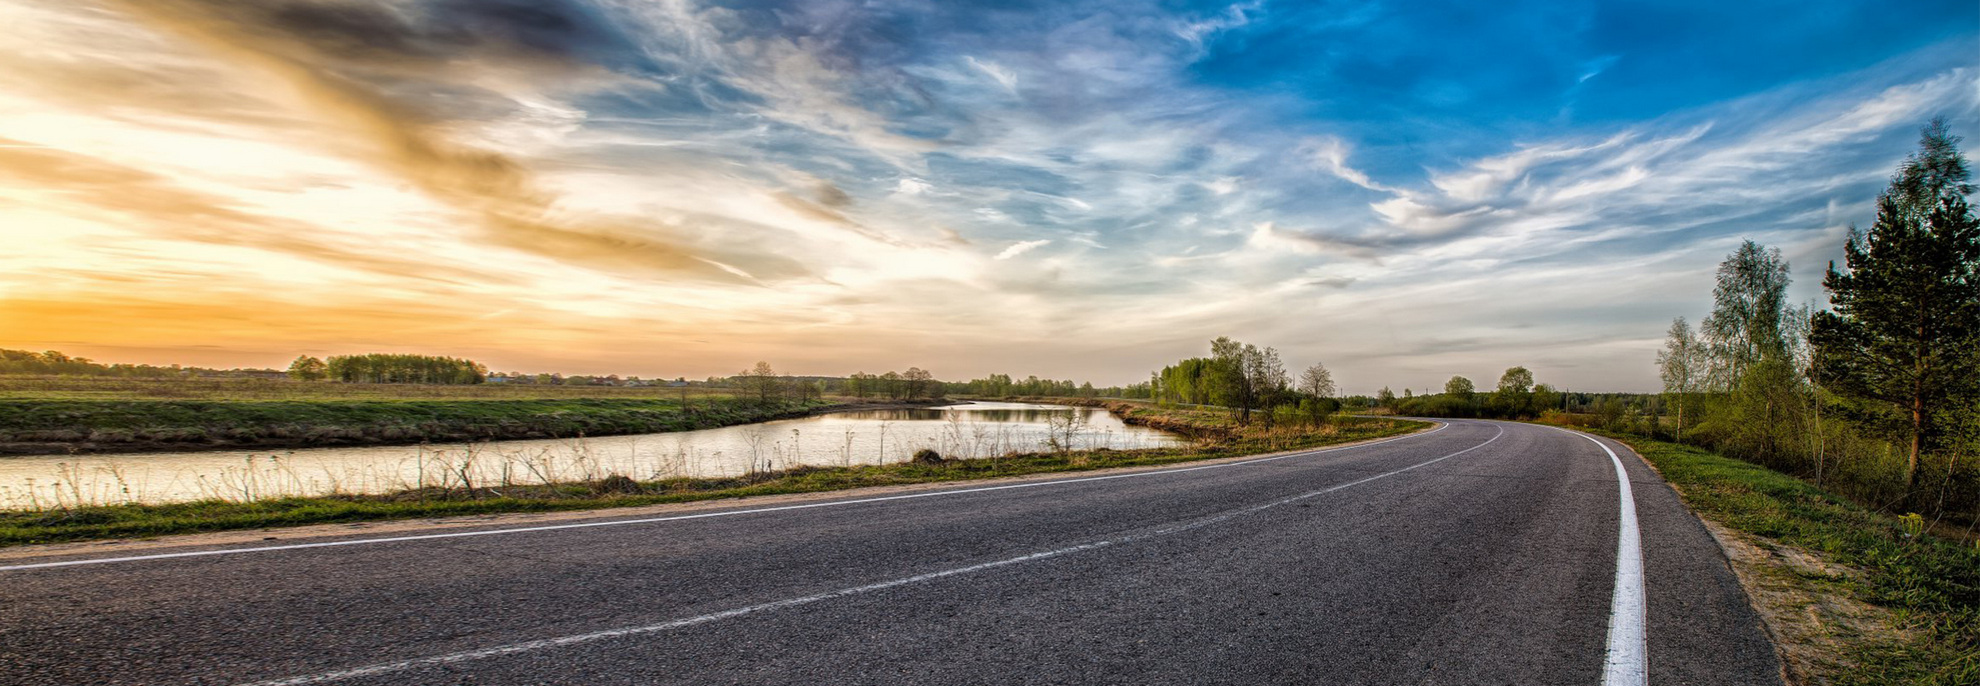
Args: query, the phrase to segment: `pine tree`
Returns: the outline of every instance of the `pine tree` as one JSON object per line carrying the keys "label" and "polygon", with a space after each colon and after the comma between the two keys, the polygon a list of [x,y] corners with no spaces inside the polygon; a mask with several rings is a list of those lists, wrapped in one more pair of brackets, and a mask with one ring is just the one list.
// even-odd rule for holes
{"label": "pine tree", "polygon": [[1908,492],[1915,482],[1919,456],[1938,434],[1934,416],[1946,408],[1972,407],[1977,398],[1974,377],[1980,370],[1980,226],[1963,197],[1971,191],[1966,166],[1942,121],[1925,128],[1919,152],[1908,158],[1879,202],[1878,216],[1867,234],[1853,230],[1845,249],[1845,271],[1831,264],[1824,282],[1834,310],[1813,315],[1811,334],[1816,372],[1847,404],[1854,419],[1872,429],[1904,439],[1908,445],[1904,483]]}

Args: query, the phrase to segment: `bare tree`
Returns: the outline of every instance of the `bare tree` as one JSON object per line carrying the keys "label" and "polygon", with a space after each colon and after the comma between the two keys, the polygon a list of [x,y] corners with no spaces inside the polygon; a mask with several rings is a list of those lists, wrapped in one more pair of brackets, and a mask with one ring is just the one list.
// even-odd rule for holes
{"label": "bare tree", "polygon": [[1317,398],[1330,398],[1337,393],[1337,387],[1332,379],[1331,374],[1321,363],[1315,363],[1302,372],[1298,390]]}
{"label": "bare tree", "polygon": [[756,396],[759,403],[768,403],[780,390],[781,382],[773,368],[767,362],[759,361],[753,368],[739,373],[739,379],[745,392]]}
{"label": "bare tree", "polygon": [[905,386],[906,397],[911,400],[921,397],[926,393],[933,377],[931,373],[916,367],[911,367],[900,376]]}

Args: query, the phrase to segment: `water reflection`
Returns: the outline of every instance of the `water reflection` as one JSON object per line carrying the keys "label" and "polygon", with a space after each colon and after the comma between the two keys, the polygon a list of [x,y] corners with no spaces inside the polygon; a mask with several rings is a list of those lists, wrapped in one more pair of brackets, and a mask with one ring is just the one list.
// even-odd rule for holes
{"label": "water reflection", "polygon": [[474,445],[328,448],[272,452],[213,452],[0,457],[0,508],[38,508],[131,502],[170,502],[214,498],[238,500],[345,493],[374,493],[428,487],[494,486],[598,479],[613,473],[641,479],[722,477],[808,465],[851,466],[905,461],[924,448],[952,458],[979,458],[1058,449],[1131,449],[1173,445],[1181,439],[1155,430],[1125,424],[1102,409],[1009,403],[970,403],[941,407],[857,411],[697,431],[566,440],[499,441]]}

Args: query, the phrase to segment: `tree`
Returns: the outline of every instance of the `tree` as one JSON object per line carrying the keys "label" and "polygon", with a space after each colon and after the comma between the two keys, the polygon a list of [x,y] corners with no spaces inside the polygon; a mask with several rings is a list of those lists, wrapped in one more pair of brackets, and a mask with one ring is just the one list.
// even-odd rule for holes
{"label": "tree", "polygon": [[1259,349],[1254,345],[1241,343],[1226,337],[1220,337],[1212,341],[1212,354],[1206,376],[1218,399],[1225,405],[1238,411],[1240,424],[1249,424],[1253,410],[1261,407],[1269,409],[1288,386],[1288,378],[1276,350],[1272,348]]}
{"label": "tree", "polygon": [[1316,398],[1332,398],[1338,391],[1329,371],[1321,363],[1315,363],[1303,371],[1299,384],[1300,391]]}
{"label": "tree", "polygon": [[1475,387],[1472,381],[1462,376],[1454,376],[1444,385],[1444,393],[1469,402],[1475,392]]}
{"label": "tree", "polygon": [[1823,281],[1834,310],[1813,315],[1810,335],[1816,371],[1827,386],[1845,399],[1854,420],[1872,431],[1902,437],[1908,445],[1904,481],[1907,492],[1914,486],[1920,453],[1937,435],[1936,418],[1943,408],[1974,404],[1976,373],[1980,373],[1980,225],[1965,200],[1967,171],[1955,146],[1959,139],[1945,133],[1943,121],[1925,128],[1920,151],[1909,158],[1880,200],[1877,218],[1866,234],[1853,229],[1845,250],[1845,270],[1831,263]]}
{"label": "tree", "polygon": [[1748,239],[1719,265],[1714,293],[1714,311],[1701,325],[1712,347],[1716,386],[1729,389],[1736,384],[1747,369],[1762,360],[1784,357],[1787,347],[1781,326],[1787,288],[1790,283],[1789,267],[1777,248],[1765,248]]}
{"label": "tree", "polygon": [[1396,397],[1389,387],[1384,386],[1378,393],[1376,397],[1377,407],[1394,407],[1396,403]]}
{"label": "tree", "polygon": [[1969,182],[1970,172],[1958,147],[1961,137],[1951,135],[1943,118],[1936,118],[1922,129],[1918,150],[1907,157],[1885,193],[1897,200],[1898,208],[1914,218],[1925,219],[1948,197],[1965,197],[1974,190]]}
{"label": "tree", "polygon": [[1246,372],[1257,395],[1258,406],[1268,411],[1275,406],[1290,387],[1290,379],[1275,348],[1269,347],[1261,349],[1246,345]]}
{"label": "tree", "polygon": [[755,395],[759,403],[767,404],[780,391],[781,381],[771,366],[766,361],[759,361],[752,369],[741,372],[738,376],[746,395]]}
{"label": "tree", "polygon": [[1551,409],[1563,409],[1563,405],[1566,395],[1558,391],[1548,384],[1540,383],[1534,386],[1531,401],[1531,406],[1536,413]]}
{"label": "tree", "polygon": [[1240,423],[1248,423],[1250,411],[1255,402],[1255,391],[1250,384],[1250,378],[1245,374],[1244,345],[1227,337],[1219,337],[1211,342],[1211,358],[1206,373],[1208,384],[1213,390],[1214,399],[1224,405],[1239,410]]}
{"label": "tree", "polygon": [[907,399],[919,398],[926,392],[933,378],[931,373],[916,367],[910,367],[901,377]]}
{"label": "tree", "polygon": [[299,381],[319,381],[327,377],[328,373],[327,366],[321,359],[311,356],[304,355],[297,358],[290,366],[287,372],[290,377]]}
{"label": "tree", "polygon": [[1659,353],[1658,361],[1665,392],[1674,401],[1677,411],[1676,440],[1682,444],[1688,399],[1691,394],[1697,391],[1702,375],[1705,353],[1699,341],[1684,318],[1680,317],[1674,320],[1668,332],[1665,349]]}
{"label": "tree", "polygon": [[1532,373],[1523,366],[1516,366],[1506,370],[1499,381],[1493,399],[1493,406],[1507,417],[1517,417],[1533,415],[1532,390],[1534,382]]}

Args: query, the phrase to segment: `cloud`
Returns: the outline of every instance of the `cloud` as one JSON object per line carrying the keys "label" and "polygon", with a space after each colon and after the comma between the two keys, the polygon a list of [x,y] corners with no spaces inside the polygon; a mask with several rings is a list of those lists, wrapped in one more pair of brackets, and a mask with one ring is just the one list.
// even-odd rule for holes
{"label": "cloud", "polygon": [[1180,23],[1175,30],[1176,34],[1193,45],[1200,46],[1218,33],[1243,27],[1251,23],[1253,13],[1263,6],[1263,0],[1254,0],[1250,2],[1227,5],[1222,12],[1207,18]]}
{"label": "cloud", "polygon": [[320,238],[327,232],[309,223],[259,214],[234,206],[226,200],[185,188],[157,174],[58,149],[0,138],[0,178],[17,187],[35,188],[61,198],[54,210],[78,213],[105,213],[115,216],[113,221],[159,237],[209,244],[252,248],[360,271],[461,285],[478,281],[469,270],[446,264],[435,264],[378,251],[358,249]]}
{"label": "cloud", "polygon": [[1007,90],[1013,93],[1017,91],[1018,76],[1010,70],[993,62],[978,59],[971,56],[964,58],[969,65],[987,75]]}
{"label": "cloud", "polygon": [[1001,261],[1013,258],[1051,243],[1049,239],[1025,241],[1015,243],[998,253],[993,259]]}
{"label": "cloud", "polygon": [[1341,179],[1370,190],[1383,191],[1393,191],[1394,189],[1374,182],[1364,173],[1349,166],[1346,161],[1350,151],[1346,142],[1337,137],[1327,136],[1310,140],[1303,146],[1310,151],[1313,162],[1323,170]]}
{"label": "cloud", "polygon": [[[278,0],[241,6],[205,0],[146,0],[122,5],[149,24],[198,42],[209,50],[284,82],[315,115],[329,118],[370,144],[365,160],[393,172],[438,199],[478,218],[490,241],[518,250],[609,269],[660,270],[696,278],[733,279],[734,270],[720,268],[679,239],[685,228],[647,220],[578,217],[555,210],[556,196],[542,188],[526,165],[501,152],[460,143],[445,132],[446,113],[433,110],[430,89],[457,90],[476,79],[545,76],[582,79],[619,59],[626,42],[588,11],[569,2],[443,2],[424,5],[418,16],[364,0],[345,2]],[[786,259],[748,265],[757,279],[803,277],[804,269]],[[485,100],[496,94],[468,92]]]}

